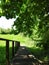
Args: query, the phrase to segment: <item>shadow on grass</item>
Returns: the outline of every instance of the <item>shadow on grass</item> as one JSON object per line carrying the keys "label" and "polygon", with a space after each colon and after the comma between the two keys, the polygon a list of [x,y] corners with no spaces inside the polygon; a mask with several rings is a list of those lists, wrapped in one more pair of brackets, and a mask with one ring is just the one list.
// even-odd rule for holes
{"label": "shadow on grass", "polygon": [[[4,47],[0,46],[0,65],[4,65],[2,64],[6,65],[6,47]],[[9,55],[10,56],[9,59],[13,58],[12,57],[12,48],[10,46],[9,51],[10,52]]]}
{"label": "shadow on grass", "polygon": [[37,58],[42,61],[48,61],[49,59],[49,50],[47,51],[44,50],[44,49],[37,47],[38,48],[32,47],[28,47],[29,51],[31,51],[32,54]]}

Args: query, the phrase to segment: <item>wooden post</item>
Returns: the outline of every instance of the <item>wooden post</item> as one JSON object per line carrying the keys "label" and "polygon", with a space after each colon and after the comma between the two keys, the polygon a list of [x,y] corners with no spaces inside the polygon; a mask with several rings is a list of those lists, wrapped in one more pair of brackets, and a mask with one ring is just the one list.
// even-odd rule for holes
{"label": "wooden post", "polygon": [[17,42],[16,40],[15,45],[15,54],[20,46],[20,42]]}
{"label": "wooden post", "polygon": [[17,43],[15,41],[15,54],[17,50]]}
{"label": "wooden post", "polygon": [[6,65],[10,65],[9,58],[9,42],[10,41],[6,40]]}
{"label": "wooden post", "polygon": [[20,42],[18,42],[18,47],[20,47]]}
{"label": "wooden post", "polygon": [[12,41],[12,59],[14,56],[14,41]]}

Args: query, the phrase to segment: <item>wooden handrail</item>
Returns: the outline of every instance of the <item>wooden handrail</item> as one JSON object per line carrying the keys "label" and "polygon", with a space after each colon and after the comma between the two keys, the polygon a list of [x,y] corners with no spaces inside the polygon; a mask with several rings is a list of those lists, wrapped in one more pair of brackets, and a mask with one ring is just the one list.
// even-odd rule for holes
{"label": "wooden handrail", "polygon": [[[15,46],[17,46],[17,50],[20,45],[20,42],[18,41],[12,40],[1,38],[0,39],[1,40],[6,41],[6,65],[10,65],[9,56],[9,41],[12,41],[12,59],[14,56],[14,43],[15,41]],[[16,52],[16,49],[15,50]]]}
{"label": "wooden handrail", "polygon": [[3,38],[0,38],[0,40],[2,40],[7,41],[5,40],[12,41],[18,42],[20,41],[12,40],[7,39]]}

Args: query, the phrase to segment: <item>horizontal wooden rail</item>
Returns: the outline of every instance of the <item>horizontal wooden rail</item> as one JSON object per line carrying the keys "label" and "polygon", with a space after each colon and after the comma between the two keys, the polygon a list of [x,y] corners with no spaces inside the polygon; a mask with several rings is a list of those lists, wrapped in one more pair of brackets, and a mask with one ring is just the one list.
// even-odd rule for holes
{"label": "horizontal wooden rail", "polygon": [[[0,39],[1,40],[6,41],[6,65],[10,65],[9,56],[9,41],[12,41],[12,59],[14,56],[14,42],[15,44],[15,48],[17,45],[17,50],[19,48],[20,44],[20,42],[18,41],[12,40],[1,38]],[[15,50],[16,52],[16,49]]]}
{"label": "horizontal wooden rail", "polygon": [[12,40],[1,38],[0,39],[1,40],[7,41],[5,40],[12,41],[18,42],[20,41]]}

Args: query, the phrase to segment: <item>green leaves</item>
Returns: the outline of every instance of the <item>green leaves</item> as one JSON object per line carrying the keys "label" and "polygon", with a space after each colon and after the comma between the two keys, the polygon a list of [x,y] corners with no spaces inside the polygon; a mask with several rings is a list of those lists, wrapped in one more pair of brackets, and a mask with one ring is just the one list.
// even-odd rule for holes
{"label": "green leaves", "polygon": [[1,12],[2,16],[6,16],[6,18],[13,18],[17,16],[15,15],[18,15],[20,11],[21,6],[23,1],[21,0],[3,0],[1,1],[2,7],[1,5],[2,13]]}

